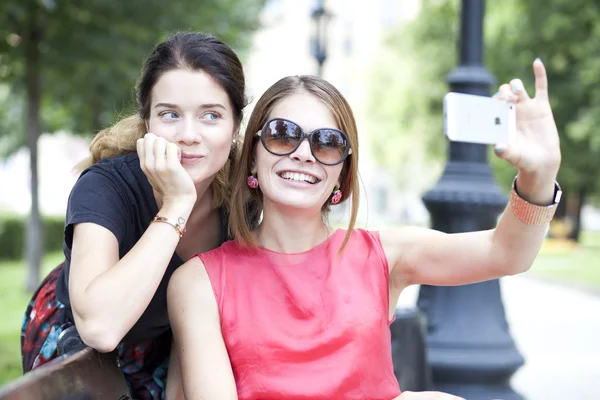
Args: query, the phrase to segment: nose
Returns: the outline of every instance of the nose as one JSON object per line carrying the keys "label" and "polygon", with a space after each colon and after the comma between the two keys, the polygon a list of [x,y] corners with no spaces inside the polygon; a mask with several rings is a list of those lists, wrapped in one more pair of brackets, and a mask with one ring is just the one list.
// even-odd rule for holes
{"label": "nose", "polygon": [[200,141],[200,134],[199,129],[195,126],[193,118],[185,118],[182,122],[177,128],[176,139],[177,143],[185,144],[190,145],[196,142]]}
{"label": "nose", "polygon": [[305,163],[314,163],[315,159],[311,151],[309,142],[307,138],[301,142],[299,147],[292,153],[291,152],[290,156],[293,160]]}

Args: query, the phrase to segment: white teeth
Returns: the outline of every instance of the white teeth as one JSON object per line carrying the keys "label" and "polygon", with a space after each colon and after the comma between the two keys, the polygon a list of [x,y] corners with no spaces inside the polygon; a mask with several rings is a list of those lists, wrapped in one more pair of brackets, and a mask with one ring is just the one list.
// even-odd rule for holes
{"label": "white teeth", "polygon": [[317,180],[318,179],[313,176],[301,173],[293,172],[284,172],[280,174],[280,176],[285,179],[297,181],[302,182],[306,181],[312,184],[316,182]]}

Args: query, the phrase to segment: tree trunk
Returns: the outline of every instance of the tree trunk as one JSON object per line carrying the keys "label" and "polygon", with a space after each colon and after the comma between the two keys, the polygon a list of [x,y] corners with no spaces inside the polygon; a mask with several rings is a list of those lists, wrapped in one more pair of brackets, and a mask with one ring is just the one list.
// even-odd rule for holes
{"label": "tree trunk", "polygon": [[31,208],[27,229],[27,243],[26,247],[27,269],[26,288],[30,292],[36,291],[40,281],[40,267],[43,248],[43,228],[39,211],[38,180],[38,139],[40,132],[41,77],[40,46],[42,33],[39,21],[40,13],[37,4],[33,3],[29,9],[29,18],[24,39],[25,53],[25,78],[27,102],[25,122],[28,146],[30,151],[30,174]]}
{"label": "tree trunk", "polygon": [[567,203],[568,213],[569,217],[573,224],[572,229],[568,237],[569,239],[579,243],[581,231],[581,214],[582,208],[585,203],[586,191],[584,188],[580,188],[576,195],[567,198]]}

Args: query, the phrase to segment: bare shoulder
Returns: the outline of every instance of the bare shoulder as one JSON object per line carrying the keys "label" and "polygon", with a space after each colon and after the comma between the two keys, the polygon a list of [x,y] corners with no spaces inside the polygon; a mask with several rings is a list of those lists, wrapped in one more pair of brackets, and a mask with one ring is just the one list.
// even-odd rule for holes
{"label": "bare shoulder", "polygon": [[200,257],[194,256],[186,262],[176,269],[171,278],[171,283],[174,280],[182,281],[182,283],[188,280],[196,280],[193,278],[199,279],[208,278],[205,266]]}
{"label": "bare shoulder", "polygon": [[198,301],[207,300],[207,296],[213,297],[212,288],[210,280],[204,264],[199,257],[193,257],[180,266],[173,274],[170,279],[167,292],[168,299],[172,301]]}

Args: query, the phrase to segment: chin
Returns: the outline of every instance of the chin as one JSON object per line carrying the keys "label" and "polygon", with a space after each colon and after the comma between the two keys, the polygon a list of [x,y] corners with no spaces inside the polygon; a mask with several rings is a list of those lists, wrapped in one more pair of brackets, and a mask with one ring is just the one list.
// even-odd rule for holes
{"label": "chin", "polygon": [[291,208],[305,211],[309,211],[313,210],[316,212],[320,212],[322,204],[316,204],[313,199],[305,199],[293,198],[287,199],[283,198],[283,199],[280,198],[276,203],[280,207],[287,208]]}
{"label": "chin", "polygon": [[194,170],[190,170],[186,169],[187,172],[190,177],[196,186],[197,185],[209,179],[213,178],[216,174],[216,172],[212,174],[207,172],[208,171],[200,170],[202,171]]}

